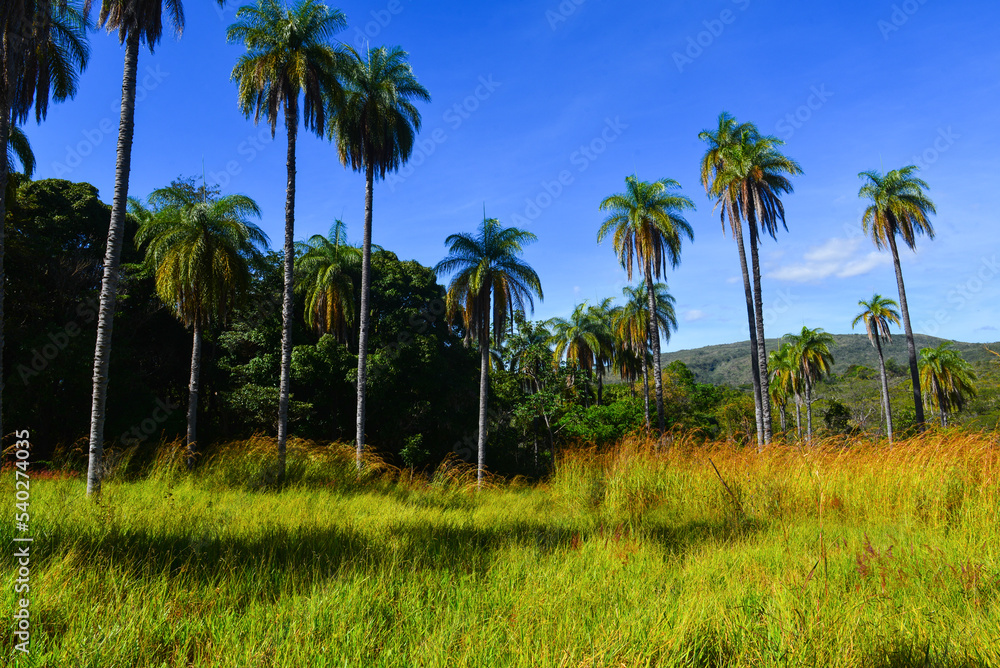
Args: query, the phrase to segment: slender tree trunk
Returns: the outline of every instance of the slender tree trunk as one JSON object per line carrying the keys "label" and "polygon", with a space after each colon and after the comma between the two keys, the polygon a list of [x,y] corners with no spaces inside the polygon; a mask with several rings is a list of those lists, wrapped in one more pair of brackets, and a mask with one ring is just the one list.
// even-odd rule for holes
{"label": "slender tree trunk", "polygon": [[947,427],[947,416],[946,411],[942,408],[940,412],[941,423],[942,427]]}
{"label": "slender tree trunk", "polygon": [[[478,449],[477,474],[477,487],[481,487],[486,464],[487,416],[488,387],[489,379],[489,322],[490,318],[488,304],[483,314],[484,320],[479,338],[481,354],[480,393],[479,412]],[[491,290],[491,285],[485,285],[480,289]]]}
{"label": "slender tree trunk", "polygon": [[[642,371],[643,385],[644,407],[646,430],[648,435],[651,427],[650,414],[649,379],[647,356],[649,354],[644,351],[642,358]],[[647,337],[648,335],[648,326],[647,328]]]}
{"label": "slender tree trunk", "polygon": [[885,416],[887,437],[890,445],[892,444],[893,440],[891,407],[890,402],[888,384],[883,352],[878,334],[873,324],[873,329],[876,333],[875,342],[878,355],[881,387],[883,402],[883,411]]}
{"label": "slender tree trunk", "polygon": [[645,277],[649,310],[648,319],[652,347],[654,382],[656,397],[658,428],[661,440],[665,430],[664,417],[664,407],[662,381],[660,337],[658,324],[656,316],[656,310],[655,293],[650,260],[647,256],[645,264]]}
{"label": "slender tree trunk", "polygon": [[780,413],[780,418],[781,430],[783,434],[786,430],[786,404],[783,400],[779,407]]}
{"label": "slender tree trunk", "polygon": [[801,417],[801,404],[802,402],[800,394],[796,394],[795,398],[796,412],[796,427],[797,439],[800,440],[802,439]]}
{"label": "slender tree trunk", "polygon": [[813,435],[812,416],[812,388],[811,383],[807,377],[805,384],[806,397],[807,427],[807,439],[811,444]]}
{"label": "slender tree trunk", "polygon": [[112,337],[119,273],[119,265],[125,225],[134,125],[134,110],[139,43],[138,33],[130,33],[126,40],[119,133],[117,148],[115,184],[103,272],[93,372],[93,382],[87,489],[87,496],[100,496],[103,464],[104,429]]}
{"label": "slender tree trunk", "polygon": [[597,405],[599,408],[602,404],[603,392],[603,367],[599,366],[597,373]]}
{"label": "slender tree trunk", "polygon": [[751,347],[751,366],[755,405],[755,412],[758,447],[764,442],[763,411],[757,337],[756,317],[754,309],[753,296],[742,233],[742,223],[732,225],[733,231],[738,250],[744,286]]}
{"label": "slender tree trunk", "polygon": [[761,419],[763,426],[763,441],[765,445],[770,443],[772,436],[772,424],[770,402],[769,378],[763,316],[761,278],[758,254],[758,234],[756,225],[751,224],[749,228],[750,234],[751,256],[754,290],[754,307],[755,311],[758,369],[760,381],[761,409]]}
{"label": "slender tree trunk", "polygon": [[294,215],[296,188],[296,146],[298,125],[297,98],[291,98],[285,109],[287,141],[286,168],[287,179],[286,192],[284,248],[284,280],[283,289],[281,362],[279,394],[278,431],[278,466],[277,477],[279,483],[283,482],[286,470],[286,450],[288,434],[288,412],[290,397],[290,380],[292,348],[294,267]]}
{"label": "slender tree trunk", "polygon": [[356,448],[357,467],[360,472],[362,466],[362,458],[365,441],[367,362],[367,350],[369,330],[369,297],[371,281],[371,252],[374,164],[369,164],[366,169],[365,216],[363,240],[361,290],[358,360],[357,387]]}
{"label": "slender tree trunk", "polygon": [[924,415],[916,353],[914,340],[910,322],[904,284],[898,252],[894,234],[889,234],[888,239],[893,259],[900,301],[900,306],[906,339],[913,392],[913,397],[915,408],[915,420],[920,430],[924,429]]}
{"label": "slender tree trunk", "polygon": [[199,323],[195,320],[193,327],[193,336],[187,420],[187,442],[188,468],[192,469],[195,464],[195,459],[197,452],[197,419],[200,369],[201,365],[202,333]]}

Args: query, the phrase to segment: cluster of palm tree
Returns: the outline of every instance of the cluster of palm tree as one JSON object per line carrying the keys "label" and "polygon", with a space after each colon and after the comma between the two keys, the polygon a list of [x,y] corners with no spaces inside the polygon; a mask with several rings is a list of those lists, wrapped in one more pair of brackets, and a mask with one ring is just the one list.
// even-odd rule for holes
{"label": "cluster of palm tree", "polygon": [[939,411],[941,426],[946,427],[948,423],[948,413],[958,412],[963,408],[967,399],[977,394],[977,389],[974,384],[976,377],[971,365],[956,351],[950,348],[951,342],[944,341],[936,347],[922,348],[919,361],[920,377],[926,392],[927,403]]}
{"label": "cluster of palm tree", "polygon": [[[401,48],[373,47],[363,54],[333,39],[347,25],[344,14],[315,0],[298,0],[290,5],[274,0],[259,0],[238,9],[235,22],[228,30],[228,40],[246,46],[231,75],[239,85],[238,102],[242,111],[255,122],[266,121],[274,134],[281,118],[287,135],[282,354],[278,414],[278,477],[283,477],[290,384],[292,306],[295,283],[294,211],[296,188],[296,142],[300,125],[335,144],[341,163],[366,174],[364,243],[361,249],[362,283],[359,313],[359,344],[357,445],[359,466],[364,443],[367,310],[370,274],[373,181],[400,167],[409,158],[421,118],[413,102],[429,99],[429,94],[417,81]],[[140,240],[147,245],[147,258],[156,274],[159,295],[194,332],[187,447],[194,453],[199,344],[201,329],[233,307],[246,274],[235,275],[252,265],[260,251],[264,235],[246,219],[260,214],[251,199],[232,197],[200,202],[172,200],[177,193],[159,191],[153,195],[150,210],[135,202],[132,206],[145,222]],[[179,36],[185,23],[181,0],[101,0],[96,24],[114,33],[126,48],[114,194],[101,293],[95,356],[89,449],[88,494],[100,493],[109,362],[129,183],[138,57],[143,43],[152,51],[161,37],[165,20]],[[46,25],[46,32],[33,33],[23,55],[4,52],[5,73],[51,66],[51,73],[34,75],[36,83],[54,86],[56,100],[75,93],[75,73],[86,63],[84,28],[94,0],[85,0],[82,15],[49,0],[16,0],[3,6],[4,35],[22,35],[26,25]],[[352,313],[339,311],[338,303],[327,298],[338,289],[336,271],[323,276],[327,284],[307,294],[311,311],[318,314],[312,325],[342,335]],[[27,113],[27,77],[19,88],[0,90],[4,121],[0,126],[0,136],[6,148],[9,119],[22,120]],[[33,68],[24,65],[43,43],[63,59],[40,58]],[[317,268],[317,255],[341,250],[317,247],[303,266]],[[43,116],[49,88],[37,95],[39,116]]]}
{"label": "cluster of palm tree", "polygon": [[801,409],[803,402],[806,407],[806,437],[811,441],[813,434],[812,407],[814,387],[819,380],[829,374],[834,362],[830,347],[834,345],[834,337],[820,328],[810,329],[804,326],[798,334],[786,334],[779,349],[769,354],[770,372],[769,396],[779,408],[781,415],[781,427],[784,432],[786,428],[786,405],[789,398],[793,398],[796,406],[796,429],[798,437],[802,438]]}

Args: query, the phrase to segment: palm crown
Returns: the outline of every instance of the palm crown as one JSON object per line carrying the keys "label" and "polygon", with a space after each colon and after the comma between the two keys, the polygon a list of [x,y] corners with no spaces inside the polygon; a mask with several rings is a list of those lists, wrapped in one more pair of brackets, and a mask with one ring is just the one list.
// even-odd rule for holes
{"label": "palm crown", "polygon": [[877,248],[881,249],[889,244],[889,236],[900,235],[909,248],[914,248],[916,235],[923,233],[933,239],[934,231],[928,217],[928,213],[937,213],[933,203],[923,192],[929,188],[927,183],[914,175],[918,168],[912,165],[883,174],[872,171],[861,172],[858,176],[866,180],[859,192],[859,197],[870,202],[863,215],[862,223],[865,233],[871,236]]}
{"label": "palm crown", "polygon": [[639,181],[635,175],[626,178],[626,192],[610,195],[601,202],[600,210],[610,213],[598,231],[598,242],[613,233],[613,246],[631,281],[635,262],[650,265],[652,277],[661,276],[668,262],[675,267],[679,264],[682,235],[693,241],[693,230],[683,215],[683,211],[696,208],[694,203],[687,197],[676,192],[681,186],[673,179],[663,179],[652,182]]}
{"label": "palm crown", "polygon": [[340,10],[331,9],[313,0],[303,0],[288,8],[277,0],[262,0],[256,5],[241,6],[236,13],[237,21],[228,28],[227,39],[231,42],[244,42],[248,52],[239,58],[231,77],[239,83],[239,106],[246,115],[253,114],[256,123],[263,117],[268,121],[274,134],[280,110],[294,117],[298,111],[298,96],[303,93],[302,116],[306,128],[322,134],[326,128],[331,102],[341,99],[343,92],[337,75],[342,55],[331,43],[332,35],[346,27],[346,18]]}
{"label": "palm crown", "polygon": [[900,313],[895,309],[899,306],[896,301],[882,296],[876,293],[870,301],[859,300],[858,305],[864,309],[852,320],[852,329],[860,322],[864,321],[869,340],[875,347],[877,337],[885,341],[891,341],[890,322],[900,326]]}
{"label": "palm crown", "polygon": [[228,195],[212,201],[198,201],[188,193],[176,188],[165,188],[153,192],[150,197],[151,211],[134,199],[130,202],[132,211],[141,222],[135,243],[146,247],[147,262],[154,271],[157,293],[185,325],[205,325],[218,321],[224,323],[249,286],[251,270],[263,264],[261,249],[267,246],[268,238],[257,226],[246,219],[260,217],[260,211],[254,200],[242,195]]}
{"label": "palm crown", "polygon": [[430,101],[430,96],[426,89],[418,83],[407,60],[407,53],[398,47],[381,47],[369,49],[366,57],[351,47],[346,47],[342,73],[344,92],[342,101],[338,103],[334,114],[336,121],[330,132],[336,143],[341,162],[358,172],[369,168],[382,179],[386,172],[396,170],[410,157],[416,133],[422,124],[420,115],[413,100]]}
{"label": "palm crown", "polygon": [[296,261],[297,279],[296,289],[306,293],[305,317],[308,325],[320,331],[331,332],[341,341],[346,340],[347,330],[354,317],[354,284],[351,277],[354,270],[360,267],[362,250],[347,243],[346,225],[338,219],[331,228],[328,237],[314,235],[306,242],[296,243],[299,256]]}
{"label": "palm crown", "polygon": [[503,339],[507,316],[513,317],[514,310],[526,311],[525,305],[533,310],[534,295],[543,298],[540,280],[533,269],[519,258],[524,246],[538,239],[534,234],[514,227],[504,228],[497,219],[484,219],[478,235],[461,233],[448,236],[449,255],[435,266],[435,273],[455,273],[448,288],[447,299],[448,314],[453,318],[461,312],[467,329],[466,336],[480,341],[480,345],[488,345],[489,333],[485,327],[492,309],[493,336],[498,342]]}

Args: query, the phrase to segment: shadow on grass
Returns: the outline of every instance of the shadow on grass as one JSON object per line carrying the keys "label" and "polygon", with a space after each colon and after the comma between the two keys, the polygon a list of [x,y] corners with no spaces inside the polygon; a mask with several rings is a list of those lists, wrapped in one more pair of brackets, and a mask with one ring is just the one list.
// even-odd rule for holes
{"label": "shadow on grass", "polygon": [[943,650],[928,643],[918,645],[907,639],[898,638],[886,645],[878,652],[866,657],[864,665],[874,668],[983,668],[992,664],[980,657],[973,657],[966,655],[958,656],[950,654],[946,645]]}

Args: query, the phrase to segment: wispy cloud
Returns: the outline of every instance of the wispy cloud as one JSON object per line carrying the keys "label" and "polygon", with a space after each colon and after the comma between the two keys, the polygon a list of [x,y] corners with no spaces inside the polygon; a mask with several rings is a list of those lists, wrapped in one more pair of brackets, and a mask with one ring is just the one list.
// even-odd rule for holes
{"label": "wispy cloud", "polygon": [[707,317],[707,313],[701,310],[697,309],[692,309],[685,312],[683,318],[685,322],[694,322],[703,319]]}
{"label": "wispy cloud", "polygon": [[786,281],[803,283],[816,282],[830,277],[847,278],[863,275],[880,266],[890,263],[891,259],[888,254],[872,251],[865,253],[860,249],[865,240],[861,238],[851,239],[837,237],[829,239],[821,245],[810,248],[803,256],[803,262],[780,266],[768,274],[770,277]]}

